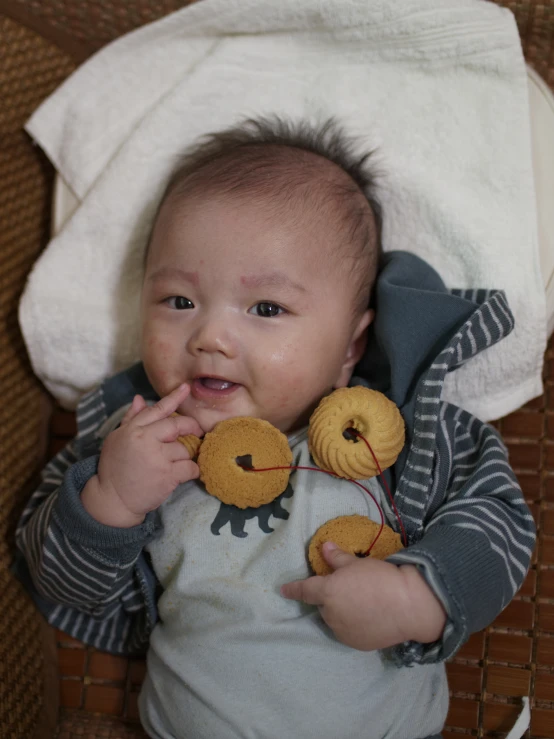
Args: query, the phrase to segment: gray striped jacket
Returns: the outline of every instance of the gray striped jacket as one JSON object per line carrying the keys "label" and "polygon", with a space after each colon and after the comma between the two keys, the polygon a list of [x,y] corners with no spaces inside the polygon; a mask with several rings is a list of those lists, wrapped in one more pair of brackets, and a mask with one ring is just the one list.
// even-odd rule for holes
{"label": "gray striped jacket", "polygon": [[[415,563],[446,609],[449,618],[441,640],[432,644],[404,643],[390,651],[398,665],[443,661],[453,655],[471,633],[487,626],[515,595],[527,572],[535,540],[534,522],[507,458],[507,450],[495,429],[463,410],[440,399],[445,374],[510,332],[514,322],[503,293],[496,291],[443,291],[443,297],[464,302],[465,318],[435,358],[410,383],[411,390],[398,403],[407,425],[407,447],[387,474],[410,545],[390,559],[395,563]],[[143,548],[159,529],[159,516],[152,511],[141,525],[126,530],[104,526],[90,517],[80,503],[80,491],[96,472],[102,441],[102,426],[117,409],[131,401],[135,393],[141,393],[148,401],[157,399],[140,363],[108,380],[82,398],[77,410],[78,436],[45,467],[41,484],[26,506],[17,529],[16,573],[26,584],[38,606],[52,625],[95,647],[119,654],[143,654],[157,619],[156,603],[160,588]],[[397,304],[400,294],[391,290]]]}

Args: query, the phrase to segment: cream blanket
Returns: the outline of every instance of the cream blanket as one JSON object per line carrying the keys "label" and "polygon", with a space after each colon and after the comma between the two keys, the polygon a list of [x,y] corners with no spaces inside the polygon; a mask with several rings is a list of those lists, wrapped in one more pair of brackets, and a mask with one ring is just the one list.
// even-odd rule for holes
{"label": "cream blanket", "polygon": [[115,41],[84,64],[34,113],[25,128],[44,149],[80,203],[72,218],[50,243],[30,275],[20,306],[20,323],[34,369],[49,390],[69,409],[88,388],[138,358],[139,302],[141,253],[156,204],[177,155],[199,135],[223,128],[247,116],[275,112],[295,118],[317,119],[333,115],[370,147],[377,147],[384,215],[384,248],[414,251],[433,265],[450,287],[504,288],[517,321],[513,334],[448,377],[445,397],[488,420],[508,413],[541,392],[541,363],[546,340],[544,292],[539,268],[525,66],[512,13],[481,0],[202,0]]}

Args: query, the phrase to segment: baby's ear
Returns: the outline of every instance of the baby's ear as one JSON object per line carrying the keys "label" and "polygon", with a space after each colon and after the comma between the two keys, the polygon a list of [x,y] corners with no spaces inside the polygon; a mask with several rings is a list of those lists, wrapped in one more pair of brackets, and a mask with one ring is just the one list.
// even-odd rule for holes
{"label": "baby's ear", "polygon": [[362,356],[364,352],[367,342],[367,329],[374,319],[375,311],[372,309],[368,309],[360,316],[353,332],[351,340],[348,346],[343,364],[338,380],[333,387],[338,388],[347,386],[352,374],[353,369]]}

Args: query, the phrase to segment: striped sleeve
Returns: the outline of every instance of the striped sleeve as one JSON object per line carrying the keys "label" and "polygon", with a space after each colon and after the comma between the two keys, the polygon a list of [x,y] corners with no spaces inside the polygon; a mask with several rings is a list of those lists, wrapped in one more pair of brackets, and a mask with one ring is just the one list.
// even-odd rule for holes
{"label": "striped sleeve", "polygon": [[434,460],[433,483],[426,504],[422,535],[419,541],[390,559],[397,564],[415,564],[449,615],[441,641],[427,645],[408,643],[395,648],[395,658],[403,664],[425,663],[448,659],[454,654],[472,633],[486,627],[508,604],[522,584],[529,566],[535,542],[535,524],[517,480],[509,464],[505,446],[494,428],[465,411],[442,401],[439,413]]}
{"label": "striped sleeve", "polygon": [[80,501],[81,491],[97,470],[101,442],[96,433],[107,417],[100,389],[84,397],[77,410],[78,435],[44,468],[41,484],[29,501],[20,519],[16,533],[18,555],[14,570],[28,587],[37,605],[51,624],[80,640],[104,650],[122,654],[141,653],[145,651],[149,634],[156,620],[155,589],[157,583],[143,551],[144,545],[151,539],[157,527],[157,514],[149,514],[143,524],[129,529],[121,529],[100,524],[87,513]]}

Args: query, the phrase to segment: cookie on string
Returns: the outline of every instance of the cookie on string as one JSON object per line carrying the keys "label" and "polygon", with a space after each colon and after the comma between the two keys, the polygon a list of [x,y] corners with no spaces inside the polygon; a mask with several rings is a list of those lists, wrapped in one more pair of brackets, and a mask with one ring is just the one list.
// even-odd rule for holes
{"label": "cookie on string", "polygon": [[323,557],[322,546],[324,542],[331,541],[345,551],[356,556],[364,557],[371,546],[370,556],[379,559],[384,559],[403,548],[400,535],[393,531],[389,526],[385,525],[373,547],[372,545],[381,528],[381,524],[361,515],[356,514],[337,517],[326,522],[318,529],[312,538],[309,546],[308,557],[311,566],[316,575],[327,575],[333,572],[332,568]]}
{"label": "cookie on string", "polygon": [[[200,470],[200,478],[209,493],[225,503],[243,509],[249,507],[258,507],[272,501],[286,489],[291,471],[292,454],[286,436],[270,423],[264,420],[250,417],[236,417],[219,422],[211,432],[207,433],[200,447],[198,462]],[[265,468],[284,467],[284,469],[260,472],[251,471]]]}
{"label": "cookie on string", "polygon": [[350,429],[354,430],[368,441],[382,470],[388,469],[395,462],[404,445],[405,439],[404,421],[396,405],[380,392],[359,386],[344,388],[340,388],[323,398],[310,418],[308,439],[310,452],[316,464],[322,469],[330,471],[340,477],[350,479],[366,479],[374,476],[380,472],[372,454],[363,441],[345,433]]}

